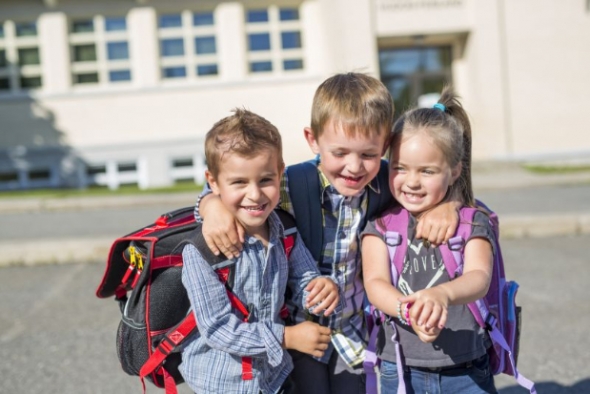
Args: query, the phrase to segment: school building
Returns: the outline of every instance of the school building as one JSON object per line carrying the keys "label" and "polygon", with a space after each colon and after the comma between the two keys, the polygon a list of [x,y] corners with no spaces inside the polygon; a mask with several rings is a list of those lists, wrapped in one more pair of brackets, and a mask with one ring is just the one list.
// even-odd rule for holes
{"label": "school building", "polygon": [[302,128],[309,125],[313,92],[322,81],[337,72],[362,71],[380,78],[392,92],[398,113],[412,104],[431,105],[445,82],[454,84],[473,120],[473,160],[566,160],[590,158],[590,128],[587,121],[590,105],[590,0],[255,0],[233,1],[209,0],[0,0],[0,190],[46,187],[83,187],[100,184],[114,189],[124,184],[137,184],[142,188],[164,186],[183,181],[203,181],[203,136],[215,121],[230,114],[230,109],[243,106],[266,117],[282,131],[286,164],[311,158],[311,153],[304,140]]}

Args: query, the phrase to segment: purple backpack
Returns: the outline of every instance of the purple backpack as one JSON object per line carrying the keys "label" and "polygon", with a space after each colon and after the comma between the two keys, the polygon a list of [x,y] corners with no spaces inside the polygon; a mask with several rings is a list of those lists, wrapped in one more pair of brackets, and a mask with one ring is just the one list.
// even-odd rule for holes
{"label": "purple backpack", "polygon": [[[467,305],[478,324],[488,332],[493,344],[488,350],[491,371],[495,375],[503,373],[513,376],[521,386],[526,388],[532,393],[536,393],[533,382],[519,374],[516,365],[519,347],[520,321],[521,308],[516,305],[515,299],[518,288],[517,282],[506,280],[503,260],[499,242],[499,224],[497,215],[479,201],[477,203],[488,212],[490,224],[494,234],[494,245],[493,272],[489,290],[485,297]],[[384,234],[391,261],[391,270],[392,282],[396,287],[399,275],[402,270],[407,248],[407,232],[410,214],[400,206],[386,212],[378,224],[378,230]],[[460,211],[460,223],[454,237],[449,240],[447,244],[439,247],[446,269],[451,279],[461,275],[463,271],[463,257],[464,247],[471,234],[471,227],[477,208],[464,207]],[[376,393],[376,376],[373,368],[379,363],[375,352],[378,325],[385,321],[382,314],[374,311],[370,315],[375,318],[371,333],[365,364],[367,375],[367,393]],[[393,338],[396,347],[398,375],[403,377],[403,361],[396,333]],[[401,378],[398,393],[405,393],[405,382]],[[395,322],[391,323],[395,333]]]}

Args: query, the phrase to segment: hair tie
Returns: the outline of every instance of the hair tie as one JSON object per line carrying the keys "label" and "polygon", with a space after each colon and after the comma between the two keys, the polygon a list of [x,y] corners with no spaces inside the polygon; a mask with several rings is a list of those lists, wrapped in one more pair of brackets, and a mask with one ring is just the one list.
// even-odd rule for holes
{"label": "hair tie", "polygon": [[446,106],[441,103],[437,103],[433,105],[433,108],[437,109],[443,112],[446,112]]}

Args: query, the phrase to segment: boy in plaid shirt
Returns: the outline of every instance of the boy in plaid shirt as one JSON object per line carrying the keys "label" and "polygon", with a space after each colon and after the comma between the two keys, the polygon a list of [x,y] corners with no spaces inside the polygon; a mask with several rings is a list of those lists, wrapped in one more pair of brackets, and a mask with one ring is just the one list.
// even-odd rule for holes
{"label": "boy in plaid shirt", "polygon": [[[230,264],[235,265],[231,291],[249,309],[245,319],[232,306],[226,289],[211,265],[203,258],[195,246],[187,245],[183,251],[183,269],[182,278],[200,331],[183,347],[181,371],[186,383],[197,393],[290,393],[291,389],[286,380],[293,367],[291,357],[284,349],[298,347],[292,343],[300,341],[291,334],[301,332],[285,326],[280,314],[287,284],[297,304],[313,312],[318,311],[323,315],[329,315],[338,305],[338,288],[330,277],[321,277],[315,262],[299,237],[295,237],[295,243],[288,259],[282,241],[284,229],[274,209],[278,203],[280,180],[284,168],[280,135],[277,129],[263,118],[246,110],[236,110],[234,114],[217,122],[207,134],[205,148],[208,169],[206,175],[209,185],[224,207],[245,230],[245,243],[241,252]],[[321,335],[329,338],[330,331],[322,327]]]}
{"label": "boy in plaid shirt", "polygon": [[[361,260],[358,236],[366,223],[369,191],[377,194],[390,192],[387,184],[379,184],[377,176],[392,128],[394,111],[392,98],[386,87],[377,79],[361,73],[348,73],[330,77],[319,86],[314,97],[310,127],[304,128],[304,135],[313,153],[317,155],[315,162],[321,191],[319,197],[322,211],[323,239],[322,253],[317,263],[322,274],[331,276],[339,286],[343,307],[340,312],[319,320],[320,325],[331,328],[330,343],[325,347],[319,334],[312,352],[291,351],[295,368],[292,375],[298,393],[313,394],[357,394],[366,392],[363,364],[368,335],[364,312],[365,293],[361,276]],[[202,193],[197,203],[196,212],[206,218],[214,215],[215,221],[204,221],[203,233],[213,253],[236,254],[242,249],[244,232],[230,215],[224,214],[217,198]],[[417,236],[438,244],[450,238],[458,223],[457,202],[444,204],[423,216],[418,225]],[[289,191],[286,171],[281,182],[281,208],[294,214],[291,198],[293,191]],[[297,328],[301,323],[308,322],[311,317],[305,311],[290,305]]]}

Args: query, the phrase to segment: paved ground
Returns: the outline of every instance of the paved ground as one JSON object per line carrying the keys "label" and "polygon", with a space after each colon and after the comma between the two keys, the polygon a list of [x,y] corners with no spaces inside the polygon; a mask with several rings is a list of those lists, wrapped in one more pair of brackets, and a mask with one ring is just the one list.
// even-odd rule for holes
{"label": "paved ground", "polygon": [[[127,376],[121,371],[115,353],[115,332],[120,317],[117,306],[110,300],[99,300],[93,295],[104,271],[104,258],[113,239],[150,222],[161,213],[193,203],[194,193],[169,195],[116,197],[85,199],[38,199],[0,200],[0,382],[0,393],[141,393],[141,386],[136,378]],[[590,393],[590,359],[588,331],[590,316],[587,285],[590,281],[590,261],[586,247],[590,242],[590,173],[542,177],[528,174],[513,166],[482,167],[474,172],[475,194],[499,213],[502,223],[503,243],[509,276],[520,282],[521,288],[518,299],[524,310],[523,332],[520,371],[537,382],[538,392],[550,394]],[[497,383],[503,394],[523,393],[509,378],[499,377]],[[148,385],[148,393],[163,392]],[[181,393],[188,393],[186,386],[181,386]]]}
{"label": "paved ground", "polygon": [[[44,198],[0,199],[0,265],[54,263],[94,261],[106,257],[113,239],[150,223],[160,214],[181,207],[194,204],[196,193],[189,193],[81,198]],[[502,224],[502,234],[504,238],[516,238],[590,233],[590,172],[542,176],[529,173],[514,165],[479,166],[474,172],[473,181],[477,198],[485,202],[499,214]]]}
{"label": "paved ground", "polygon": [[[115,350],[115,334],[120,316],[117,305],[111,300],[96,299],[94,293],[103,273],[104,263],[0,267],[0,389],[0,393],[110,394],[115,393],[142,393],[138,378],[128,376],[120,369]],[[590,273],[587,246],[590,242],[590,235],[507,240],[502,243],[509,277],[517,280],[521,286],[517,300],[524,310],[523,333],[519,365],[521,373],[536,381],[539,394],[573,394],[590,393],[590,339],[587,332],[590,322],[590,308],[587,285],[590,281]],[[497,382],[502,394],[524,393],[509,377],[498,377]],[[148,393],[164,393],[148,384]],[[189,393],[184,384],[180,393]]]}

